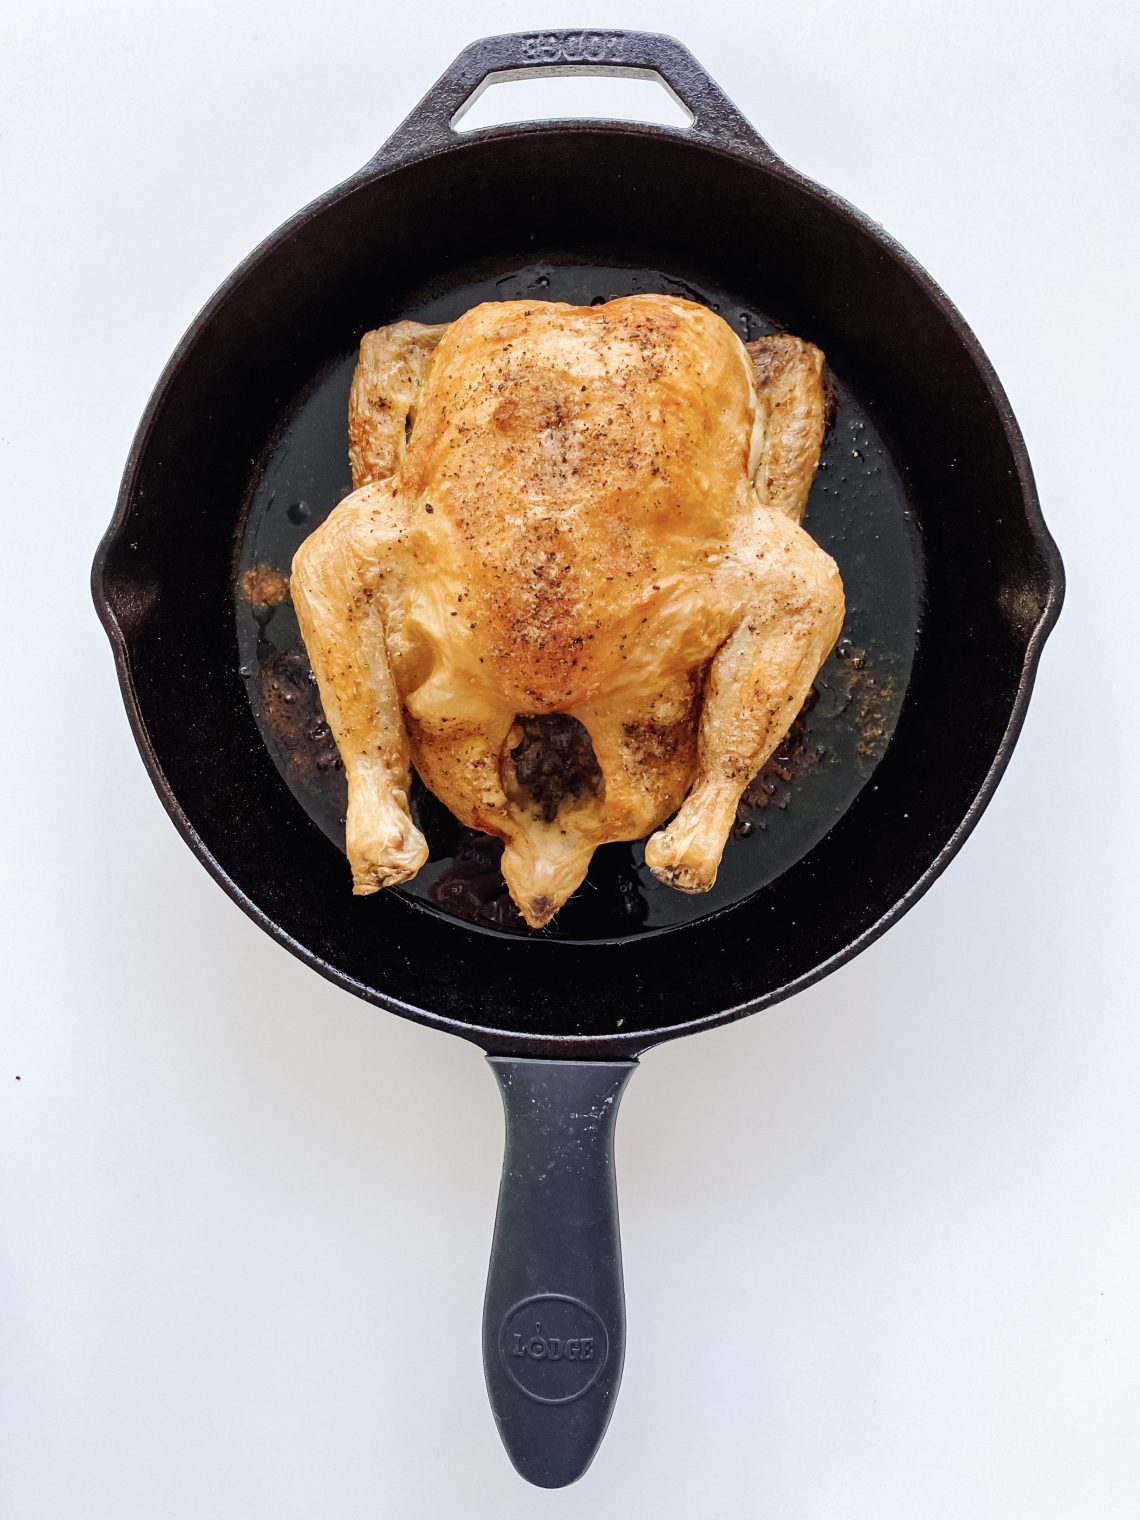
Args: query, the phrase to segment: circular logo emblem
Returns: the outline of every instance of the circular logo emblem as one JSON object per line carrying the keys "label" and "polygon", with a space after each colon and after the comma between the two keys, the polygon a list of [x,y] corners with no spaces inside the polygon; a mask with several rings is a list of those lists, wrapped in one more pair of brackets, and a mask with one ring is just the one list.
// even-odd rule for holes
{"label": "circular logo emblem", "polygon": [[549,1294],[534,1296],[519,1303],[504,1316],[499,1333],[499,1352],[507,1374],[521,1391],[536,1402],[552,1404],[568,1403],[588,1391],[600,1376],[608,1356],[609,1346],[607,1331],[597,1314],[582,1301],[565,1295]]}

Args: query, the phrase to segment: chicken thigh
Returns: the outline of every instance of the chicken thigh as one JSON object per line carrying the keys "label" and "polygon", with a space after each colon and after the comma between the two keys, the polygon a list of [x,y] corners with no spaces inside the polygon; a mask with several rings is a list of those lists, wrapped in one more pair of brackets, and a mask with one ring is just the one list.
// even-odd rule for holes
{"label": "chicken thigh", "polygon": [[365,335],[350,397],[349,443],[354,491],[297,551],[291,585],[300,627],[349,782],[346,840],[354,891],[365,894],[413,877],[428,855],[408,808],[409,766],[463,823],[503,840],[502,875],[527,924],[542,927],[579,885],[599,844],[648,836],[645,860],[659,880],[689,893],[711,888],[742,791],[785,735],[840,631],[845,603],[837,567],[799,525],[824,435],[823,354],[784,334],[745,345],[711,309],[670,295],[639,295],[591,307],[520,301],[481,304],[446,326],[402,322]]}

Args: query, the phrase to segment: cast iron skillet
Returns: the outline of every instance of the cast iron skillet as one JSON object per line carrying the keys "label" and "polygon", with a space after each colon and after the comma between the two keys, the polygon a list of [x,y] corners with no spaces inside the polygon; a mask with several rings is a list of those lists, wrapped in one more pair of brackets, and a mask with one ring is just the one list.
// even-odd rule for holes
{"label": "cast iron skillet", "polygon": [[[965,322],[929,277],[878,225],[783,164],[677,41],[647,33],[594,32],[499,36],[470,45],[370,163],[275,232],[226,282],[191,327],[156,387],[131,452],[114,519],[94,561],[93,595],[113,646],[128,716],[152,780],[181,833],[215,878],[258,924],[322,974],[378,1006],[472,1040],[488,1051],[504,1096],[508,1140],[484,1316],[484,1359],[491,1402],[512,1462],[534,1484],[563,1486],[585,1471],[608,1421],[623,1361],[623,1300],[612,1151],[615,1109],[638,1056],[658,1042],[741,1017],[791,994],[856,954],[915,902],[958,850],[993,792],[1021,726],[1041,646],[1062,605],[1063,567],[1042,519],[1024,445],[1001,386]],[[778,877],[710,911],[694,898],[669,929],[647,934],[645,913],[559,938],[472,923],[404,893],[353,899],[343,856],[297,799],[305,796],[263,741],[265,715],[250,697],[233,594],[252,515],[273,507],[265,470],[306,468],[281,462],[294,421],[329,388],[342,387],[362,331],[410,312],[454,314],[490,290],[592,298],[635,289],[675,288],[721,300],[745,334],[781,325],[820,344],[838,378],[852,433],[839,432],[809,508],[809,523],[841,561],[853,616],[892,630],[895,694],[870,777],[810,831]],[[595,121],[511,126],[456,135],[456,115],[492,77],[565,71],[657,74],[693,116],[687,130]],[[316,502],[289,501],[294,518],[327,511],[344,462],[344,432],[313,462]],[[765,837],[730,847],[724,870],[761,869]],[[617,864],[656,913],[634,851]],[[861,435],[879,463],[862,466]]]}

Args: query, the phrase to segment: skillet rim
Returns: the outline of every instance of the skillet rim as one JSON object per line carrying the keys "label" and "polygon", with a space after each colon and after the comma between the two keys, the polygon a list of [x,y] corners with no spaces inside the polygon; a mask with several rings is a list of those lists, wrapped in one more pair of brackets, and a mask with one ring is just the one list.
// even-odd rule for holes
{"label": "skillet rim", "polygon": [[[133,735],[152,783],[179,833],[216,881],[259,927],[323,977],[373,1005],[423,1025],[461,1036],[493,1054],[603,1060],[634,1057],[665,1041],[729,1023],[779,1002],[818,981],[871,945],[927,892],[974,829],[1007,766],[1024,721],[1045,640],[1055,624],[1064,599],[1065,577],[1059,550],[1044,520],[1025,442],[1001,382],[980,343],[957,307],[915,258],[878,223],[836,193],[790,167],[758,138],[721,143],[683,129],[612,120],[525,122],[449,136],[451,140],[381,150],[364,167],[310,202],[262,240],[217,288],[183,334],[154,387],[131,444],[112,519],[98,546],[91,572],[91,590],[97,612],[111,643],[120,687]],[[947,322],[974,367],[1003,432],[1015,467],[1024,520],[1045,568],[1047,592],[1041,613],[1028,634],[1019,678],[1007,722],[982,783],[956,827],[920,875],[887,910],[839,950],[800,975],[753,998],[675,1025],[623,1034],[614,1032],[546,1034],[503,1030],[434,1013],[362,983],[310,949],[271,918],[224,870],[184,812],[152,745],[134,683],[129,638],[118,619],[106,587],[108,559],[124,538],[134,504],[138,474],[168,395],[187,356],[244,281],[287,240],[348,196],[401,170],[440,156],[460,156],[487,143],[555,132],[577,136],[611,135],[655,139],[696,153],[713,155],[776,177],[868,237],[917,284],[921,294]],[[399,128],[389,142],[397,145],[402,135]]]}

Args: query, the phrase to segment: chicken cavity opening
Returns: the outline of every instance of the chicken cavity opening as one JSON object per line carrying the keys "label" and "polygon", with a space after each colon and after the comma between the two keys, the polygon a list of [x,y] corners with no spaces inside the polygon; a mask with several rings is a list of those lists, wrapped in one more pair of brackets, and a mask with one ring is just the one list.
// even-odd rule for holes
{"label": "chicken cavity opening", "polygon": [[603,777],[588,731],[580,721],[568,715],[555,713],[542,715],[517,715],[507,740],[517,787],[539,811],[545,823],[553,823],[562,804],[569,799],[578,802],[603,794]]}

